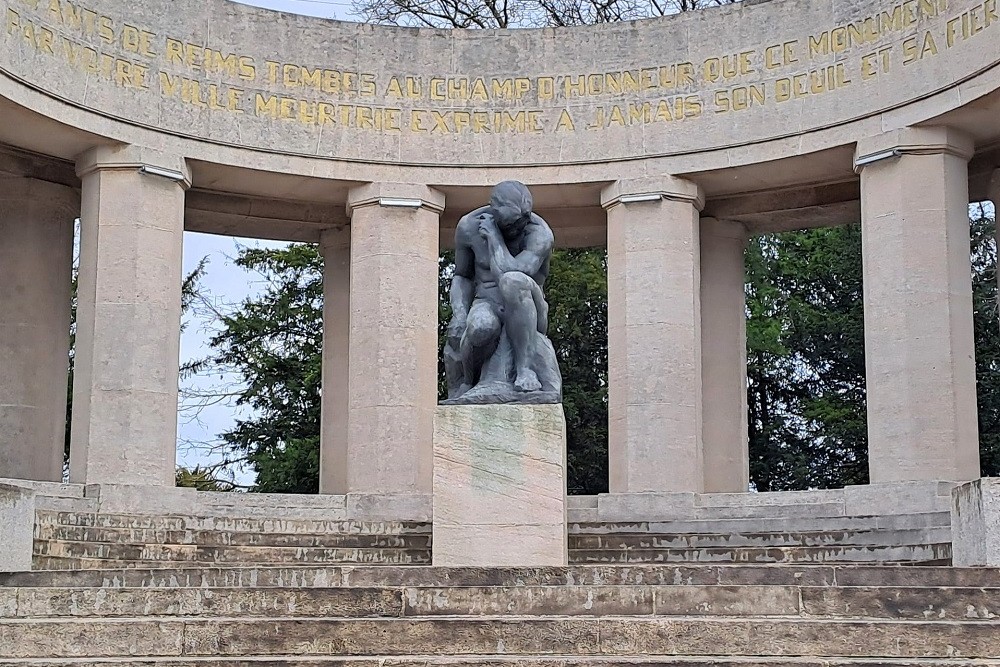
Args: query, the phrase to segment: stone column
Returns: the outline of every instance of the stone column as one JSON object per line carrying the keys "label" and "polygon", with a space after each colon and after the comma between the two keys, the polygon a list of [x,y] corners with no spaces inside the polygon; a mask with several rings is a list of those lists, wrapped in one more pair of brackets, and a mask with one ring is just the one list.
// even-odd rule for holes
{"label": "stone column", "polygon": [[356,187],[349,194],[348,213],[351,217],[350,290],[349,392],[347,458],[347,491],[362,494],[430,494],[432,487],[432,456],[433,416],[437,401],[437,348],[439,216],[444,207],[444,195],[421,184],[377,183]]}
{"label": "stone column", "polygon": [[61,482],[63,467],[67,398],[74,220],[79,214],[80,198],[76,191],[64,185],[23,177],[0,177],[0,370],[0,456],[0,477]]}
{"label": "stone column", "polygon": [[71,481],[83,483],[134,484],[173,486],[175,472],[184,208],[184,192],[191,180],[184,159],[167,156],[133,146],[100,147],[81,155],[76,166],[83,185],[73,421],[71,435]]}
{"label": "stone column", "polygon": [[910,480],[967,480],[979,477],[979,462],[970,260],[968,161],[974,148],[970,139],[947,128],[907,128],[859,142],[854,163],[861,176],[866,368],[870,473],[871,483]]}
{"label": "stone column", "polygon": [[744,254],[748,232],[742,224],[702,217],[701,224],[701,296],[703,439],[705,492],[747,492],[749,487],[745,277]]}
{"label": "stone column", "polygon": [[321,425],[319,490],[321,494],[346,494],[348,487],[347,474],[348,466],[349,360],[350,322],[351,235],[349,227],[324,231],[321,235],[320,246],[324,261],[324,310]]}
{"label": "stone column", "polygon": [[619,181],[607,187],[601,195],[608,219],[609,353],[609,463],[611,492],[702,491],[704,484],[702,449],[702,375],[700,289],[699,213],[704,199],[696,184],[668,176]]}

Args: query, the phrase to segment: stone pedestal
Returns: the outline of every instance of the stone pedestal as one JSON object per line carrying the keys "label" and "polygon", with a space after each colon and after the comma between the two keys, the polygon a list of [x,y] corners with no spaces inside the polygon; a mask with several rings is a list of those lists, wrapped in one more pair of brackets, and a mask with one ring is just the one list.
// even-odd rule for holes
{"label": "stone pedestal", "polygon": [[983,478],[957,486],[952,492],[952,508],[951,513],[953,556],[953,565],[960,567],[985,566],[1000,567],[1000,478]]}
{"label": "stone pedestal", "polygon": [[0,483],[0,572],[26,571],[31,569],[32,561],[34,518],[35,514],[35,492],[30,489]]}
{"label": "stone pedestal", "polygon": [[437,409],[434,422],[433,565],[440,566],[567,566],[566,489],[566,436],[562,405],[483,405],[479,406],[442,406]]}

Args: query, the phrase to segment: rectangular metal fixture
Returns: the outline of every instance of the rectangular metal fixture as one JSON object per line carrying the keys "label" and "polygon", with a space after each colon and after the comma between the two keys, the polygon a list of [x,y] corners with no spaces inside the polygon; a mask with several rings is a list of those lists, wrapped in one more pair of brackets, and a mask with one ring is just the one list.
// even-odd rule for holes
{"label": "rectangular metal fixture", "polygon": [[854,166],[857,168],[880,161],[901,156],[900,150],[894,148],[859,157],[855,161]]}
{"label": "rectangular metal fixture", "polygon": [[422,208],[423,203],[420,199],[404,198],[379,198],[379,205],[385,207]]}
{"label": "rectangular metal fixture", "polygon": [[186,178],[184,174],[178,171],[158,167],[149,165],[141,165],[138,171],[142,174],[158,176],[169,179],[173,181],[180,182],[186,180]]}
{"label": "rectangular metal fixture", "polygon": [[644,194],[639,194],[623,195],[619,197],[619,203],[632,203],[652,201],[657,201],[662,199],[662,195],[658,193],[648,193]]}

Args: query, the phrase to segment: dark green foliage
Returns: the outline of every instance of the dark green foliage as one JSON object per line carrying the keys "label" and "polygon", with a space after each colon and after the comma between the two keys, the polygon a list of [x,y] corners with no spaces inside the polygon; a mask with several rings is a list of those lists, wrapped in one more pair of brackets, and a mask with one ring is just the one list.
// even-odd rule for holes
{"label": "dark green foliage", "polygon": [[750,455],[751,481],[759,491],[836,487],[867,482],[867,440],[865,411],[863,306],[860,225],[759,236],[750,241],[747,252],[748,360]]}
{"label": "dark green foliage", "polygon": [[550,308],[549,336],[556,350],[563,379],[563,402],[567,425],[568,488],[571,494],[594,494],[608,491],[608,413],[607,394],[608,372],[607,339],[607,280],[606,251],[601,249],[556,250],[553,254],[550,276],[545,289]]}
{"label": "dark green foliage", "polygon": [[263,292],[244,301],[238,309],[222,318],[221,329],[209,342],[214,352],[204,365],[223,368],[238,374],[245,383],[236,400],[237,406],[248,408],[250,416],[237,419],[234,428],[220,435],[230,462],[246,462],[257,474],[254,490],[262,492],[313,493],[318,492],[321,359],[322,355],[322,258],[315,245],[295,244],[276,250],[243,248],[234,262],[246,270],[258,273],[269,282]]}
{"label": "dark green foliage", "polygon": [[972,217],[971,233],[972,240],[974,331],[976,346],[976,362],[981,464],[981,475],[986,476],[1000,476],[1000,327],[998,323],[996,226],[994,218],[988,217],[980,206]]}

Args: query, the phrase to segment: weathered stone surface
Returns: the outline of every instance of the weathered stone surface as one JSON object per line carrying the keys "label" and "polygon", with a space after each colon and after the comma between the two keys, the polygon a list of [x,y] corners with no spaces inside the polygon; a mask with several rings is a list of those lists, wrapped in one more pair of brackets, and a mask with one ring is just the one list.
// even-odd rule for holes
{"label": "weathered stone surface", "polygon": [[799,588],[791,586],[660,586],[654,588],[654,611],[655,615],[726,616],[794,616],[800,613]]}
{"label": "weathered stone surface", "polygon": [[434,458],[434,565],[565,565],[567,561],[566,512],[566,447],[565,424],[561,405],[488,405],[484,406],[443,406],[438,408],[435,419]]}
{"label": "weathered stone surface", "polygon": [[953,561],[956,566],[1000,566],[1000,478],[982,478],[954,488],[952,505]]}
{"label": "weathered stone surface", "polygon": [[[568,657],[494,656],[487,657],[449,656],[431,658],[420,656],[365,658],[317,657],[278,657],[249,661],[236,658],[201,659],[191,660],[183,658],[149,661],[142,659],[133,659],[128,662],[129,667],[156,667],[160,665],[171,667],[452,667],[588,667],[618,667],[625,665],[667,667],[901,667],[995,667],[1000,664],[1000,660],[952,659],[945,661],[934,659],[883,660],[875,658],[857,659],[818,658],[802,656],[760,659],[739,657],[735,658],[715,656],[662,656]],[[32,660],[31,667],[78,667],[79,662],[48,661],[40,662]],[[99,661],[87,661],[87,667],[121,667],[121,662]],[[10,662],[15,666],[22,663]],[[743,0],[748,3],[756,0]]]}
{"label": "weathered stone surface", "polygon": [[940,564],[951,559],[951,546],[947,543],[895,546],[857,546],[845,545],[768,547],[697,547],[677,548],[573,549],[570,553],[571,562],[579,564],[601,562],[632,563],[701,562],[762,563],[830,562],[905,563],[925,563]]}
{"label": "weathered stone surface", "polygon": [[36,527],[35,538],[42,540],[121,543],[194,544],[205,547],[237,546],[246,547],[266,546],[273,547],[380,548],[430,548],[430,532],[406,534],[362,533],[275,533],[235,532],[200,530],[163,530],[143,528],[108,528],[77,526],[61,526],[50,524],[41,524]]}
{"label": "weathered stone surface", "polygon": [[448,615],[522,615],[589,616],[654,614],[654,589],[650,587],[630,586],[518,586],[514,587],[496,587],[408,588],[404,590],[405,616]]}
{"label": "weathered stone surface", "polygon": [[599,654],[598,620],[545,620],[529,619],[507,620],[483,620],[470,618],[459,620],[358,620],[264,621],[258,622],[224,621],[186,622],[184,629],[184,655],[278,655],[290,653],[305,655],[395,655],[429,654],[438,655],[515,653],[540,655]]}
{"label": "weathered stone surface", "polygon": [[32,542],[35,507],[35,492],[29,489],[0,483],[0,572],[11,572],[31,569]]}
{"label": "weathered stone surface", "polygon": [[0,618],[16,617],[18,609],[18,601],[17,599],[18,593],[17,589],[11,588],[0,588]]}
{"label": "weathered stone surface", "polygon": [[646,655],[676,655],[680,654],[709,655],[754,655],[750,641],[750,623],[729,619],[720,622],[692,619],[677,620],[651,619],[600,619],[601,653],[607,654]]}
{"label": "weathered stone surface", "polygon": [[147,616],[285,617],[393,617],[402,615],[403,604],[401,590],[389,589],[334,588],[297,589],[293,588],[265,589],[259,588],[194,588],[113,589],[91,588],[61,589],[20,588],[16,613],[3,613],[3,589],[0,589],[0,616],[37,617],[124,617]]}
{"label": "weathered stone surface", "polygon": [[1000,657],[1000,647],[996,639],[996,624],[969,622],[962,623],[938,621],[907,624],[896,622],[866,620],[862,621],[838,621],[825,619],[821,621],[759,622],[736,622],[749,628],[752,648],[749,655],[809,655],[897,657]]}
{"label": "weathered stone surface", "polygon": [[185,624],[179,621],[121,619],[90,621],[50,621],[38,620],[0,621],[0,661],[10,658],[104,657],[121,656],[178,656],[182,653]]}
{"label": "weathered stone surface", "polygon": [[44,557],[95,560],[119,561],[138,563],[208,563],[231,564],[264,563],[392,563],[401,564],[430,562],[430,551],[426,548],[368,548],[244,546],[204,546],[188,544],[123,544],[76,542],[63,542],[51,540],[40,540],[36,543],[34,552],[36,556]]}
{"label": "weathered stone surface", "polygon": [[196,515],[176,515],[172,516],[104,513],[44,512],[39,511],[37,516],[39,525],[84,526],[117,529],[144,529],[160,531],[174,531],[193,530],[216,531],[229,534],[243,533],[264,534],[327,534],[334,533],[357,534],[381,534],[426,533],[430,527],[424,522],[396,521],[326,520],[310,518],[200,516]]}
{"label": "weathered stone surface", "polygon": [[802,587],[800,591],[802,610],[805,615],[826,617],[889,618],[927,620],[949,620],[994,619],[1000,616],[1000,589],[926,587],[922,588],[886,587]]}
{"label": "weathered stone surface", "polygon": [[757,585],[802,586],[978,587],[995,588],[1000,580],[1000,570],[992,568],[902,567],[851,565],[720,565],[698,564],[668,565],[644,564],[640,565],[596,565],[543,568],[452,568],[349,565],[277,567],[203,567],[142,569],[66,572],[27,572],[0,574],[0,586],[57,587],[162,587],[177,586],[229,588],[236,587],[322,587],[337,586],[360,587],[384,586],[397,587],[483,586],[640,585],[680,586],[701,585],[748,586]]}

